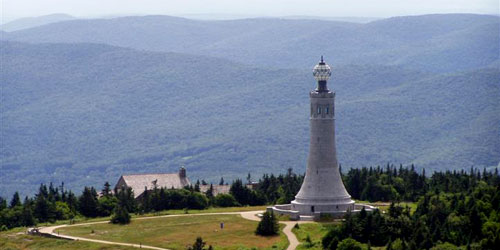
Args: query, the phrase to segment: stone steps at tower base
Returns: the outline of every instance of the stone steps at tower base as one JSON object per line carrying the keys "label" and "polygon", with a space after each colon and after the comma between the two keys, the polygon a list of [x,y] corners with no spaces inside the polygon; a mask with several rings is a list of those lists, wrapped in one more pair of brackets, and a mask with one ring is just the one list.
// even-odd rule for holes
{"label": "stone steps at tower base", "polygon": [[314,218],[314,216],[304,215],[300,215],[299,217],[300,219],[298,220],[303,221],[314,221],[315,216]]}

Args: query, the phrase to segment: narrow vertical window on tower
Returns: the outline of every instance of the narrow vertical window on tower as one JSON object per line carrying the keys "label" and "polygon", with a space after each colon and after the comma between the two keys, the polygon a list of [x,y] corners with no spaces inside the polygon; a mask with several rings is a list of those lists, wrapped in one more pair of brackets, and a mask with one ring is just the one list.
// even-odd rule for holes
{"label": "narrow vertical window on tower", "polygon": [[321,114],[321,106],[318,105],[317,110],[317,114]]}
{"label": "narrow vertical window on tower", "polygon": [[328,116],[329,112],[329,106],[326,106],[325,112]]}

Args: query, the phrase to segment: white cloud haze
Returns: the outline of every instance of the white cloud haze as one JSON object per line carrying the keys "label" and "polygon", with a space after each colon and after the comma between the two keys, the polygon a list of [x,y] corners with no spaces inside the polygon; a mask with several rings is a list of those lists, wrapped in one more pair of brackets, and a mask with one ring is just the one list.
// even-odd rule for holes
{"label": "white cloud haze", "polygon": [[30,17],[56,13],[64,13],[79,17],[92,17],[112,15],[134,15],[157,14],[174,15],[197,14],[230,14],[246,16],[286,16],[291,15],[330,16],[343,17],[348,16],[385,17],[403,15],[414,15],[434,13],[466,13],[499,14],[499,0],[494,0],[1,0],[2,23],[21,17]]}

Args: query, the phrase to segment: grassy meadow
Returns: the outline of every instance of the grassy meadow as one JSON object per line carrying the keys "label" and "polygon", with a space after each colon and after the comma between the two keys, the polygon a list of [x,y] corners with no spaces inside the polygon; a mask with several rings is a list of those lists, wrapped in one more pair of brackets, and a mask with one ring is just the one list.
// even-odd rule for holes
{"label": "grassy meadow", "polygon": [[[148,245],[172,249],[184,249],[195,241],[196,237],[201,236],[207,245],[211,245],[216,249],[243,249],[247,248],[270,249],[274,248],[283,249],[287,248],[288,242],[284,234],[273,237],[263,237],[253,234],[258,222],[243,219],[240,215],[201,215],[199,216],[190,216],[170,217],[140,220],[133,220],[129,225],[100,224],[68,227],[59,229],[59,233],[69,235],[95,239]],[[224,222],[224,229],[220,229],[220,222]]]}
{"label": "grassy meadow", "polygon": [[[273,244],[278,249],[284,249],[289,244],[284,234],[279,237],[269,238],[255,236],[253,232],[256,228],[257,222],[249,221],[239,217],[239,215],[231,215],[229,220],[225,221],[226,230],[221,233],[212,232],[209,237],[204,234],[203,230],[220,226],[219,221],[227,218],[221,215],[211,216],[208,220],[201,218],[207,216],[195,216],[190,220],[191,226],[186,228],[186,218],[192,217],[183,217],[184,223],[177,223],[175,227],[172,223],[165,223],[164,218],[149,219],[137,221],[133,219],[139,218],[155,216],[181,214],[220,213],[225,212],[239,212],[248,211],[265,210],[266,206],[247,206],[245,207],[211,208],[200,210],[167,210],[156,213],[138,214],[132,214],[133,221],[130,225],[122,226],[107,224],[95,225],[96,229],[102,226],[114,227],[119,230],[115,232],[111,239],[106,237],[107,240],[124,242],[148,244],[155,246],[164,246],[156,244],[155,240],[149,241],[142,240],[140,232],[137,227],[148,227],[155,224],[159,225],[153,230],[159,230],[158,235],[167,232],[178,240],[174,243],[182,247],[168,247],[172,249],[184,249],[186,245],[192,244],[197,236],[197,232],[206,241],[217,249],[227,249],[248,248],[255,246],[259,248],[272,248]],[[28,235],[25,233],[27,229],[23,227],[19,227],[4,232],[0,232],[0,249],[88,249],[92,250],[111,249],[134,249],[136,248],[79,241],[74,241]],[[76,217],[73,222],[77,224],[104,221],[109,221],[110,217],[92,218]],[[219,247],[218,240],[214,241],[208,241],[223,235],[222,241],[228,238],[235,236],[235,240],[229,242],[235,247],[229,247],[225,246]],[[85,227],[76,226],[74,227],[59,229],[60,233],[76,230],[83,234],[77,236],[84,236],[86,229],[90,233],[89,226]],[[69,224],[69,220],[52,223],[44,223],[37,225],[41,227],[65,224]],[[177,234],[186,234],[185,238],[177,238]],[[128,238],[135,233],[126,233],[129,231],[136,232],[135,238]],[[204,224],[197,230],[192,230],[191,227],[196,228],[200,224]],[[247,238],[246,236],[250,236],[248,240],[238,241],[238,239]],[[96,235],[102,235],[102,231],[99,232],[94,230]],[[162,225],[168,225],[168,229],[163,230]],[[231,230],[237,228],[233,235]],[[254,240],[257,245],[252,245]],[[120,233],[125,233],[122,237]],[[95,238],[100,236],[88,237]]]}
{"label": "grassy meadow", "polygon": [[18,228],[0,233],[0,249],[5,250],[22,250],[26,249],[35,250],[104,250],[116,249],[118,250],[133,249],[137,249],[135,248],[112,245],[107,245],[103,244],[79,241],[74,241],[59,239],[37,236],[28,235],[25,233],[26,229],[24,228]]}
{"label": "grassy meadow", "polygon": [[[297,250],[306,250],[304,249],[313,250],[323,250],[321,240],[327,233],[330,227],[336,224],[338,224],[341,222],[334,222],[332,223],[314,223],[300,224],[298,228],[293,228],[292,231],[297,237],[297,238],[301,243],[297,248]],[[377,247],[371,246],[371,249],[377,250],[378,249],[385,249],[385,247]],[[311,243],[307,243],[306,239],[308,235],[310,237]],[[366,244],[362,244],[367,248]]]}

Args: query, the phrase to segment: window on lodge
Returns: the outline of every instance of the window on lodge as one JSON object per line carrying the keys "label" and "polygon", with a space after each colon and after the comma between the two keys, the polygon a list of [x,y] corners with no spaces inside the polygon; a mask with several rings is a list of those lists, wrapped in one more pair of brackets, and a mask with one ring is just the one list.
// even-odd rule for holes
{"label": "window on lodge", "polygon": [[319,105],[317,108],[317,114],[321,114],[321,108]]}

